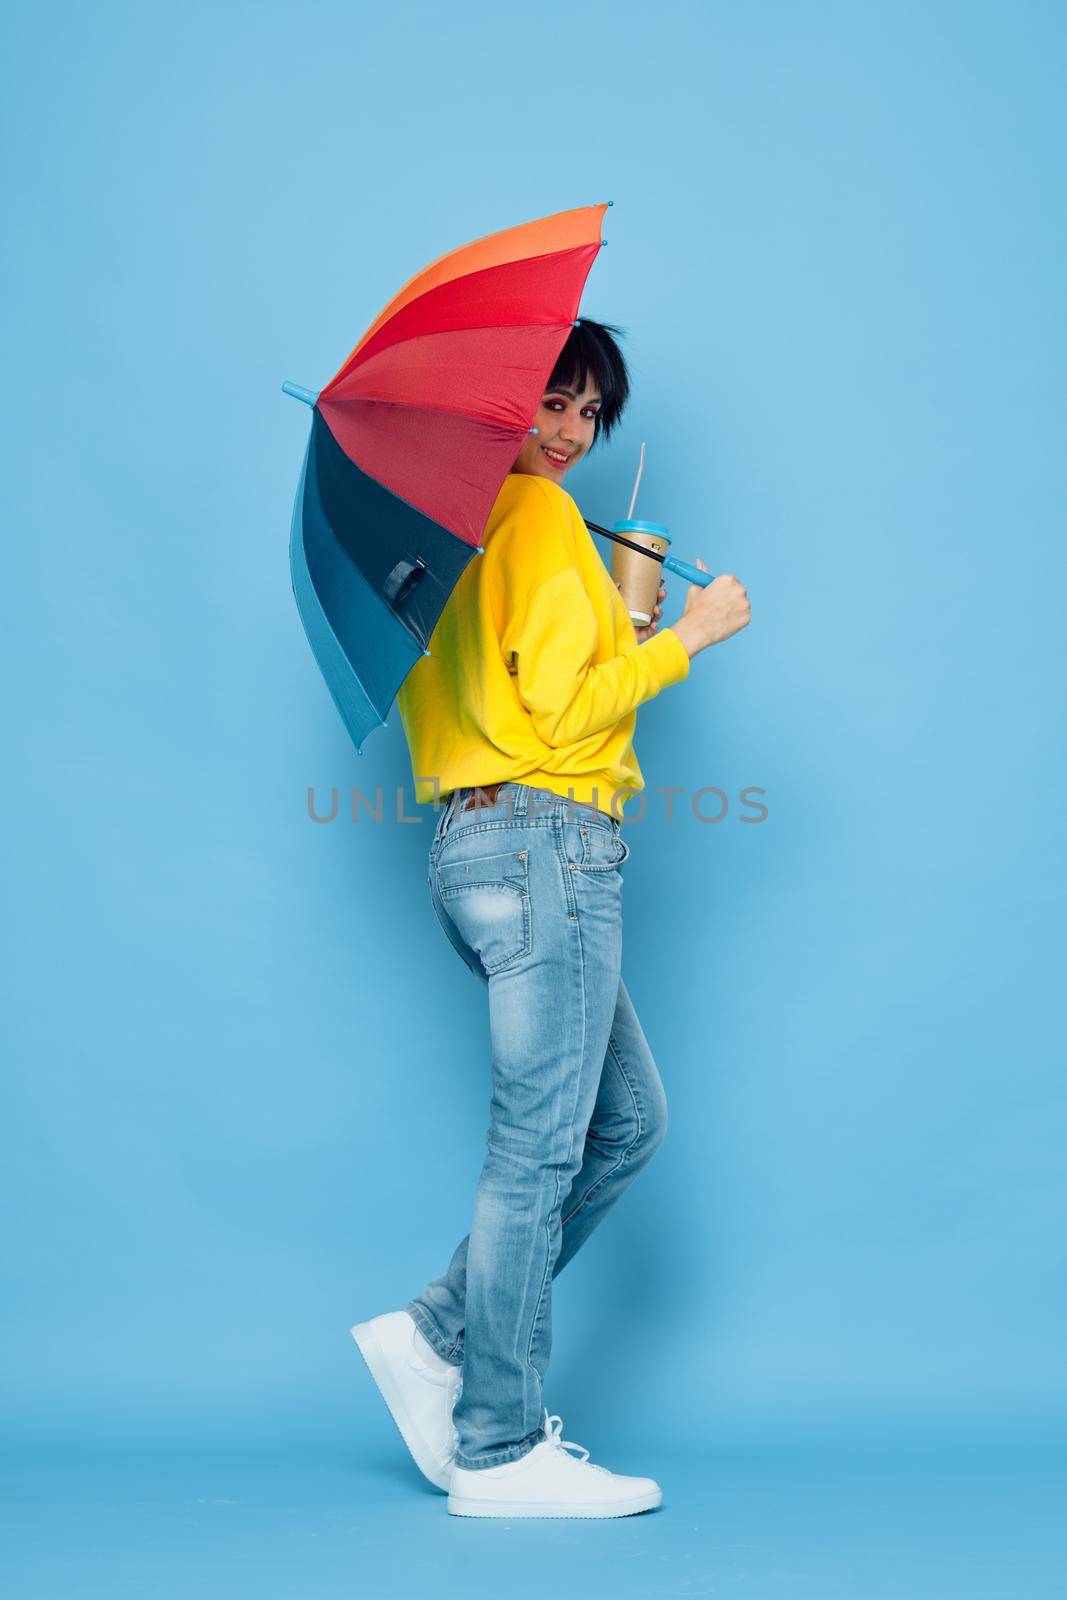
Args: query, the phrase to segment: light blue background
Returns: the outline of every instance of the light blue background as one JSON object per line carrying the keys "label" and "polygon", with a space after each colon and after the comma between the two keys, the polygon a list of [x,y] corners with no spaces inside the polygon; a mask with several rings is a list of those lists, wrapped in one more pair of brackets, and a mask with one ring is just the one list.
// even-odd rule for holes
{"label": "light blue background", "polygon": [[[1064,11],[1056,4],[430,6],[18,4],[5,7],[4,672],[9,704],[3,840],[8,887],[5,1346],[9,1450],[35,1462],[8,1490],[23,1545],[17,1594],[146,1594],[533,1594],[576,1581],[604,1594],[1041,1595],[1053,1592],[1051,1484],[1067,1417],[1063,1031],[1064,241]],[[310,417],[279,384],[322,385],[400,284],[443,251],[527,218],[612,198],[583,311],[626,327],[635,394],[618,440],[567,479],[586,516],[624,516],[642,439],[649,454],[636,514],[670,523],[678,554],[742,576],[753,600],[752,626],[643,711],[638,736],[650,816],[629,829],[625,973],[666,1082],[673,1123],[663,1152],[556,1286],[556,1348],[545,1399],[597,1461],[661,1476],[665,1511],[619,1526],[458,1527],[411,1469],[346,1331],[420,1289],[468,1226],[488,1109],[485,999],[436,928],[424,885],[432,811],[416,812],[399,714],[355,756],[309,653],[289,586],[287,527]],[[766,823],[666,821],[656,785],[766,788]],[[404,790],[413,825],[308,821],[306,792]],[[888,1450],[905,1464],[889,1484],[841,1461]]]}

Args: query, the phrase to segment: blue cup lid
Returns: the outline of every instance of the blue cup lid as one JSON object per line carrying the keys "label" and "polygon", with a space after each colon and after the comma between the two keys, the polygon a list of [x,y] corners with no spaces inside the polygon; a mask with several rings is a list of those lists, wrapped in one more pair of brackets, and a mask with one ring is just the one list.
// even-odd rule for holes
{"label": "blue cup lid", "polygon": [[616,522],[611,531],[625,534],[626,532],[633,531],[648,533],[661,536],[669,541],[669,531],[666,525],[640,520],[624,520]]}

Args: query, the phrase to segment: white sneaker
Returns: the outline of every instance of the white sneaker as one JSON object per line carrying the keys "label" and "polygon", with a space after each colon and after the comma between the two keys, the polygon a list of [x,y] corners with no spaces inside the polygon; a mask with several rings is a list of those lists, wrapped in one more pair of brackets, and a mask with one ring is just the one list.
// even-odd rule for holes
{"label": "white sneaker", "polygon": [[[656,1508],[662,1503],[662,1489],[652,1478],[621,1476],[589,1462],[589,1451],[561,1439],[561,1418],[545,1412],[544,1438],[525,1456],[497,1467],[474,1470],[454,1466],[447,1508],[450,1514],[474,1517],[600,1518],[625,1516]],[[581,1450],[581,1458],[566,1453],[571,1450]]]}
{"label": "white sneaker", "polygon": [[390,1312],[352,1327],[350,1331],[417,1466],[435,1487],[448,1492],[455,1444],[452,1411],[462,1387],[462,1368],[443,1359],[422,1335],[409,1312]]}

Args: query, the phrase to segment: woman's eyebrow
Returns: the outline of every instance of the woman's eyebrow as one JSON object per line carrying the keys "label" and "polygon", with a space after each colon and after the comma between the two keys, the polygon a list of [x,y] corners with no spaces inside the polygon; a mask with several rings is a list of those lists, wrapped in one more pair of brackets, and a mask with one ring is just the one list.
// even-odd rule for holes
{"label": "woman's eyebrow", "polygon": [[[547,394],[561,394],[573,399],[577,398],[576,392],[565,387],[557,386],[544,392]],[[601,404],[602,402],[600,395],[594,397],[587,403],[592,404]]]}

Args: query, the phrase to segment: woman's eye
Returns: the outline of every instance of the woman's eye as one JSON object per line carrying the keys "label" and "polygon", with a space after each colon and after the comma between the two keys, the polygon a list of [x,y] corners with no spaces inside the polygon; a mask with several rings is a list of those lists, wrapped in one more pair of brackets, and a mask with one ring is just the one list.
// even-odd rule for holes
{"label": "woman's eye", "polygon": [[[595,420],[598,414],[598,408],[588,407],[584,409],[587,415],[591,416]],[[543,402],[548,410],[562,405],[562,402],[554,401]]]}

